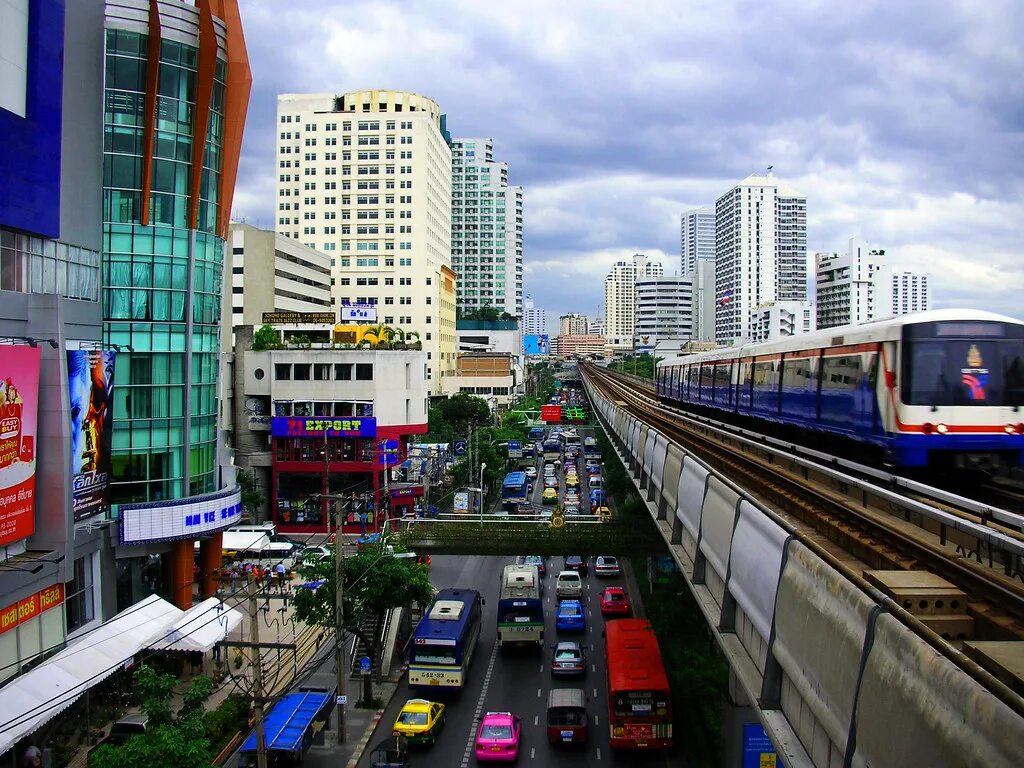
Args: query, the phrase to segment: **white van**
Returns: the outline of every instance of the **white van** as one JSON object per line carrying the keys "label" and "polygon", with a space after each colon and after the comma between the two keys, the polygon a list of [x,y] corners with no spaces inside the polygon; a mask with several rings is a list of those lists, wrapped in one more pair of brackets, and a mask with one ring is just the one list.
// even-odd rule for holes
{"label": "white van", "polygon": [[588,482],[588,486],[590,490],[597,489],[601,489],[603,486],[603,476],[598,474],[590,476]]}
{"label": "white van", "polygon": [[580,599],[582,596],[582,579],[577,571],[563,570],[558,574],[556,582],[556,597],[559,599]]}

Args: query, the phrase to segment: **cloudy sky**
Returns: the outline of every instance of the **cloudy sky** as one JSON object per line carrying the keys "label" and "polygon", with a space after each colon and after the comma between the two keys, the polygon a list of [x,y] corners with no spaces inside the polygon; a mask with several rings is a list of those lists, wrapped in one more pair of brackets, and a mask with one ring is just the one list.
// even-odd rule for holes
{"label": "cloudy sky", "polygon": [[525,292],[551,312],[599,313],[603,299],[602,280],[611,262],[639,251],[662,260],[668,273],[679,268],[679,212],[713,201],[743,177],[773,164],[777,176],[808,197],[808,250],[843,250],[852,234],[886,249],[895,268],[929,272],[937,307],[984,307],[1024,317],[1024,77],[1024,4],[1017,0],[842,2],[836,0],[623,2],[519,0],[501,4],[467,0],[332,2],[328,0],[241,0],[254,83],[233,215],[272,229],[274,217],[276,94],[385,88],[423,93],[440,102],[454,136],[494,138],[496,159],[508,162],[510,183],[524,186]]}

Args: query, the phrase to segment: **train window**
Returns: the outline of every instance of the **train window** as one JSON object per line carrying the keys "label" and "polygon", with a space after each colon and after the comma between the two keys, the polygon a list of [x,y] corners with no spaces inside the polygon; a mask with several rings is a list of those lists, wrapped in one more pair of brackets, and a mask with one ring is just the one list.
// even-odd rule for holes
{"label": "train window", "polygon": [[788,358],[784,361],[783,370],[783,387],[790,389],[798,389],[803,390],[808,388],[809,381],[814,378],[816,360],[811,358]]}
{"label": "train window", "polygon": [[731,403],[731,363],[720,363],[716,366],[714,375],[715,381],[715,401],[721,403]]}
{"label": "train window", "polygon": [[856,389],[861,381],[862,371],[862,363],[859,355],[854,356],[828,357],[823,359],[821,377],[823,390],[833,390]]}
{"label": "train window", "polygon": [[744,387],[749,387],[753,379],[753,365],[750,361],[741,363],[740,380]]}
{"label": "train window", "polygon": [[776,371],[777,361],[769,361],[767,362],[756,362],[753,367],[753,377],[754,387],[758,389],[768,388],[772,388],[777,384]]}
{"label": "train window", "polygon": [[1024,405],[1024,344],[1020,343],[1005,342],[1000,344],[1002,353],[1004,388],[1004,405],[1012,406],[1017,405]]}
{"label": "train window", "polygon": [[701,366],[700,379],[701,397],[709,397],[711,393],[711,389],[713,385],[714,367],[714,363],[706,363]]}
{"label": "train window", "polygon": [[1024,405],[1024,341],[1016,339],[996,340],[965,339],[961,340],[944,339],[935,341],[917,340],[905,341],[901,379],[901,399],[909,405]]}

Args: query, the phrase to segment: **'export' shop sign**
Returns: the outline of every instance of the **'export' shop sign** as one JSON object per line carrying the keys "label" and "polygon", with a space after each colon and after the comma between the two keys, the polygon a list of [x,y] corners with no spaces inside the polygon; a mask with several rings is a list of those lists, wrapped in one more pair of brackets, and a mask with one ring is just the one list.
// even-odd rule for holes
{"label": "'export' shop sign", "polygon": [[324,437],[325,433],[329,437],[376,437],[376,417],[333,418],[325,417],[272,417],[271,434],[275,437]]}
{"label": "'export' shop sign", "polygon": [[62,604],[64,600],[64,584],[57,583],[0,610],[0,635],[37,617],[48,610]]}

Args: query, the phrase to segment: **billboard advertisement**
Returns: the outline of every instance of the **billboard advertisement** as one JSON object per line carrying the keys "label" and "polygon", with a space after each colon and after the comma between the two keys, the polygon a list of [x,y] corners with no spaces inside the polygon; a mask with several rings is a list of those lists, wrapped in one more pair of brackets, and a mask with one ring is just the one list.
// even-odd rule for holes
{"label": "billboard advertisement", "polygon": [[276,416],[271,418],[271,434],[275,437],[324,437],[325,433],[329,437],[376,437],[376,421],[374,417],[339,418],[321,417],[296,417]]}
{"label": "billboard advertisement", "polygon": [[0,346],[0,359],[3,363],[0,373],[0,546],[26,538],[34,532],[34,506],[38,397],[40,362],[40,350],[33,346]]}
{"label": "billboard advertisement", "polygon": [[356,305],[342,305],[340,309],[341,317],[342,322],[377,322],[377,309],[375,305],[354,304]]}
{"label": "billboard advertisement", "polygon": [[112,350],[68,350],[67,358],[71,430],[71,465],[74,520],[96,515],[109,511],[109,485],[113,406],[113,389],[116,352]]}
{"label": "billboard advertisement", "polygon": [[469,493],[466,491],[459,491],[454,494],[453,510],[457,514],[464,514],[468,513],[469,507]]}
{"label": "billboard advertisement", "polygon": [[541,420],[547,423],[561,423],[562,419],[562,405],[542,405],[540,411],[540,416]]}
{"label": "billboard advertisement", "polygon": [[542,335],[530,334],[524,336],[523,340],[524,348],[525,355],[550,355],[550,338],[547,334]]}

